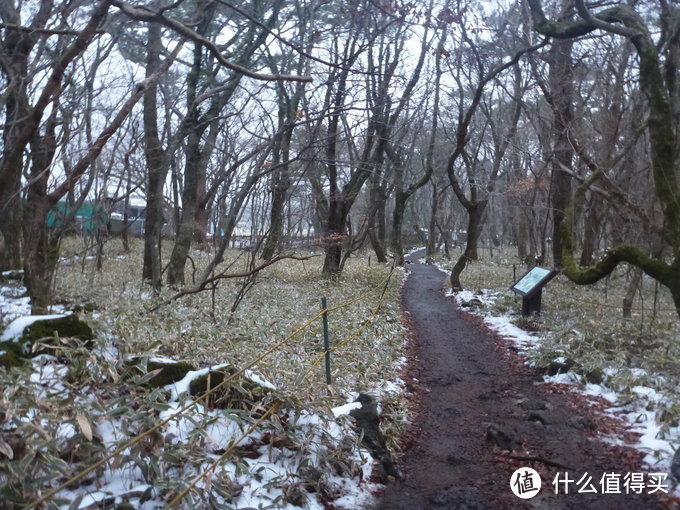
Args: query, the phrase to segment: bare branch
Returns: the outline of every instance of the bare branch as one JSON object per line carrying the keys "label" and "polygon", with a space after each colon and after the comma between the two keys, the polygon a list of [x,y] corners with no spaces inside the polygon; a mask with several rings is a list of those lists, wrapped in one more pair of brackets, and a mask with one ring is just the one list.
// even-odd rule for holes
{"label": "bare branch", "polygon": [[230,61],[224,57],[218,47],[212,42],[200,34],[183,23],[166,17],[160,12],[153,11],[145,7],[135,7],[127,3],[120,0],[111,0],[111,3],[117,7],[128,16],[139,21],[156,22],[178,33],[183,37],[198,43],[205,47],[215,58],[222,65],[236,72],[257,80],[266,81],[290,81],[313,82],[311,76],[305,76],[274,74],[266,74],[258,73],[240,65]]}
{"label": "bare branch", "polygon": [[321,255],[312,255],[303,257],[288,255],[281,255],[263,263],[248,271],[240,273],[231,273],[227,274],[223,272],[209,278],[205,278],[194,286],[178,292],[171,297],[148,310],[147,313],[151,313],[163,307],[184,296],[198,293],[204,290],[210,285],[215,285],[218,280],[251,277],[267,267],[279,261],[288,259],[302,261],[310,259]]}
{"label": "bare branch", "polygon": [[[55,29],[43,28],[28,26],[24,26],[13,24],[0,23],[0,29],[23,31],[29,33],[35,33],[51,35],[69,35],[78,36],[81,31],[66,29]],[[91,33],[100,35],[105,33],[105,31],[98,30]]]}

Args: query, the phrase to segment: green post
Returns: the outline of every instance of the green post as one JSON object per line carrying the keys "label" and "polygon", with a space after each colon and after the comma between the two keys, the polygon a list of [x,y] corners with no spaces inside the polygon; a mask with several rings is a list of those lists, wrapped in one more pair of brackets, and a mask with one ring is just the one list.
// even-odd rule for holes
{"label": "green post", "polygon": [[323,296],[322,301],[322,309],[326,311],[323,312],[323,328],[324,340],[325,358],[326,380],[327,385],[331,385],[331,376],[330,355],[329,334],[328,325],[327,298]]}

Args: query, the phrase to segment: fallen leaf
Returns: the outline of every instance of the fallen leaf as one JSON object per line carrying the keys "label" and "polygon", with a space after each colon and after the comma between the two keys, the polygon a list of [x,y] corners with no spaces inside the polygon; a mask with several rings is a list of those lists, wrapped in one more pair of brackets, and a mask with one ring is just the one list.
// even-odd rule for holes
{"label": "fallen leaf", "polygon": [[14,453],[10,445],[1,439],[0,440],[0,453],[4,454],[8,459],[12,460],[14,457]]}
{"label": "fallen leaf", "polygon": [[93,437],[92,428],[90,422],[86,416],[81,413],[78,413],[76,419],[78,423],[83,434],[88,441],[92,441]]}

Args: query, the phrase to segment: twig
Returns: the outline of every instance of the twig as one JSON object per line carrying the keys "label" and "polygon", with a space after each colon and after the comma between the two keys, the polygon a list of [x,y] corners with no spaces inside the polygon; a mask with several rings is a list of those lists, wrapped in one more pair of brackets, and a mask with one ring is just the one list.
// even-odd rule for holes
{"label": "twig", "polygon": [[184,296],[201,292],[209,285],[214,284],[219,280],[225,279],[242,278],[251,276],[281,260],[289,259],[301,261],[307,260],[321,255],[312,255],[303,257],[288,255],[289,256],[282,255],[263,263],[249,271],[241,273],[236,273],[226,274],[223,272],[202,281],[198,284],[190,288],[178,292],[169,298],[150,309],[146,310],[146,313],[151,313],[163,307]]}

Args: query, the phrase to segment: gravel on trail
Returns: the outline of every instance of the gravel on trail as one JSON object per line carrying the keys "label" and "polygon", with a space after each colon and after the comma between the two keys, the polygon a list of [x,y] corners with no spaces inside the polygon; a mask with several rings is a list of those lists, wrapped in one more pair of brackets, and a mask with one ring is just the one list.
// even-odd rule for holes
{"label": "gravel on trail", "polygon": [[[590,509],[607,510],[680,508],[676,501],[650,494],[604,494],[600,482],[605,472],[619,474],[620,492],[624,492],[623,478],[626,473],[641,472],[641,454],[631,448],[606,443],[596,437],[597,429],[623,425],[597,412],[595,403],[558,385],[540,384],[540,378],[509,348],[510,344],[491,332],[478,318],[465,313],[441,290],[446,274],[429,264],[413,263],[403,290],[402,305],[417,341],[417,377],[423,389],[414,426],[416,437],[398,463],[404,478],[388,484],[376,508],[400,510],[437,509],[467,510],[498,509]],[[520,499],[511,492],[511,476],[520,467],[531,467],[541,475],[543,489],[532,499]],[[568,494],[555,494],[552,482],[558,476],[572,479]],[[577,483],[584,475],[593,477],[591,483],[597,493],[577,493]],[[582,482],[580,486],[591,490],[590,485]]]}

